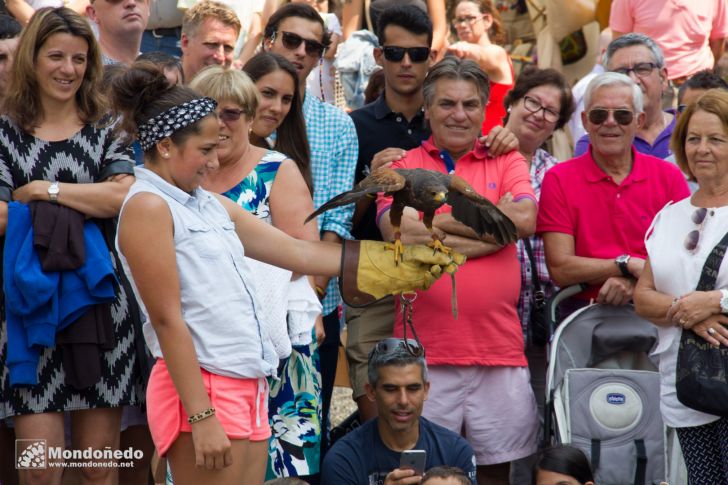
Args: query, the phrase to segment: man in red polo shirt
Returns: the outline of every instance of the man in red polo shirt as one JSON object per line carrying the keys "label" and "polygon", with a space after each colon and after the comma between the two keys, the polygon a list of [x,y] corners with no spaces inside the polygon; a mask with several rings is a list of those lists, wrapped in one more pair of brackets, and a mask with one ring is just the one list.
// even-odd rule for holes
{"label": "man in red polo shirt", "polygon": [[[431,386],[423,414],[426,418],[457,433],[463,430],[476,455],[478,483],[508,484],[509,462],[536,452],[538,424],[535,400],[530,386],[521,328],[516,308],[520,289],[520,269],[514,244],[501,247],[489,236],[479,238],[472,229],[454,220],[445,204],[436,213],[433,224],[447,245],[469,257],[457,273],[458,320],[453,319],[450,306],[451,284],[448,279],[436,282],[428,291],[419,293],[413,304],[415,328],[426,350]],[[535,229],[536,201],[524,157],[516,151],[497,157],[489,157],[484,147],[477,142],[488,93],[488,78],[473,61],[447,57],[431,69],[423,85],[425,116],[431,125],[432,137],[393,163],[392,168],[422,168],[454,173],[468,181],[478,192],[492,201],[513,220],[521,237],[530,236]],[[430,236],[415,209],[407,208],[402,219],[401,230],[403,243],[430,242]],[[385,239],[392,240],[393,232],[387,213],[392,199],[380,196],[377,201],[378,223]],[[397,313],[395,336],[403,334],[401,313]]]}
{"label": "man in red polo shirt", "polygon": [[591,142],[585,154],[555,166],[545,176],[542,187],[537,227],[537,232],[543,234],[546,259],[550,274],[556,284],[562,287],[579,283],[589,283],[588,290],[578,295],[570,309],[585,305],[591,298],[602,304],[622,305],[630,302],[636,280],[641,274],[646,256],[644,236],[656,213],[670,201],[676,202],[690,195],[684,176],[676,166],[657,158],[637,152],[632,145],[637,130],[644,119],[641,90],[631,79],[623,74],[609,72],[598,75],[591,81],[585,94],[585,109],[581,116]]}

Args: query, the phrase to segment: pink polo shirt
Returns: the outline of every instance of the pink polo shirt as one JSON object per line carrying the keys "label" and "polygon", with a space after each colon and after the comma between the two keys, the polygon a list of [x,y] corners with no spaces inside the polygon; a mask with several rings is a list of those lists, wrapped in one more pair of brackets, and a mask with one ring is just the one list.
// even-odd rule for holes
{"label": "pink polo shirt", "polygon": [[[678,202],[691,194],[682,173],[677,166],[658,158],[638,152],[633,148],[634,163],[630,173],[618,186],[593,160],[590,149],[583,155],[558,164],[546,173],[542,184],[536,233],[555,232],[573,235],[576,255],[591,258],[612,259],[624,253],[646,259],[647,253],[644,243],[644,236],[655,215],[670,201]],[[587,299],[596,298],[600,286],[594,286],[578,296]]]}
{"label": "pink polo shirt", "polygon": [[609,25],[612,30],[625,33],[636,32],[645,34],[654,39],[661,48],[665,57],[669,80],[691,75],[701,70],[713,68],[715,61],[707,40],[728,37],[728,0],[612,0]]}
{"label": "pink polo shirt", "polygon": [[[517,309],[520,287],[520,268],[514,244],[510,244],[499,251],[487,256],[469,259],[456,273],[459,318],[454,320],[451,310],[451,279],[447,275],[441,278],[428,290],[419,292],[413,305],[414,313],[413,322],[418,335],[426,349],[428,365],[481,366],[525,366],[524,345]],[[494,203],[510,191],[516,201],[525,198],[535,199],[526,163],[522,155],[516,151],[496,158],[487,157],[483,145],[476,144],[475,149],[459,159],[455,166],[455,173],[470,183],[476,191]],[[409,151],[404,158],[394,163],[392,168],[422,168],[446,172],[446,168],[430,138],[418,148]],[[377,200],[378,216],[383,215],[391,205],[391,198],[380,195]],[[397,311],[395,336],[403,336],[402,313]],[[451,211],[450,205],[443,205],[436,213],[446,213]]]}

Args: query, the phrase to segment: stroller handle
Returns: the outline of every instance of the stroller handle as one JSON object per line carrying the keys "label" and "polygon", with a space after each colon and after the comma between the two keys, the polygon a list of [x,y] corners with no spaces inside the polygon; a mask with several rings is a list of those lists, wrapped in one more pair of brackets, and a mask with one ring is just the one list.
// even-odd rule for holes
{"label": "stroller handle", "polygon": [[548,342],[551,338],[554,335],[557,323],[557,316],[556,314],[559,304],[563,301],[587,289],[588,285],[584,283],[577,284],[562,288],[553,294],[551,296],[547,301],[546,306],[546,311],[548,330]]}

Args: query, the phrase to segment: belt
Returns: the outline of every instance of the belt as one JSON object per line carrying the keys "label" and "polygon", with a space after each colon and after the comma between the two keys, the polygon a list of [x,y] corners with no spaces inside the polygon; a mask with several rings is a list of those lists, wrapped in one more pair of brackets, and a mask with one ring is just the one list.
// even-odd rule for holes
{"label": "belt", "polygon": [[148,30],[154,38],[171,37],[181,37],[181,25],[180,27],[166,28],[148,29]]}

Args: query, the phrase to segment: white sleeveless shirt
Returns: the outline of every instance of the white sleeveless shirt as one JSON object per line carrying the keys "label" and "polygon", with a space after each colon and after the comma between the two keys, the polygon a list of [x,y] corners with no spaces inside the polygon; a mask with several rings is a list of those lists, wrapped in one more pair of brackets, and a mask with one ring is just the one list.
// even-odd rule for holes
{"label": "white sleeveless shirt", "polygon": [[[245,261],[243,247],[227,211],[213,195],[200,188],[190,194],[170,184],[148,169],[135,167],[136,180],[128,192],[121,210],[132,197],[141,192],[148,192],[159,196],[167,203],[173,219],[176,260],[179,279],[182,316],[188,326],[201,367],[212,373],[229,377],[254,378],[276,375],[278,359],[261,318],[263,314],[256,299],[253,276]],[[117,236],[116,244],[124,270],[130,281],[145,317],[143,332],[147,344],[154,358],[163,358],[157,337],[149,319],[148,313],[139,295],[125,257],[119,249]]]}

